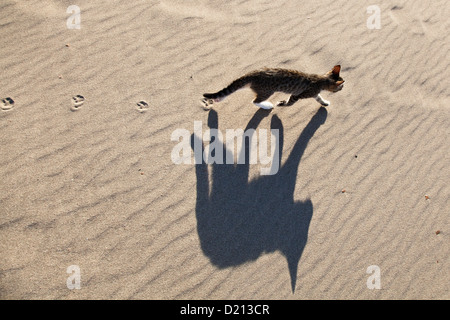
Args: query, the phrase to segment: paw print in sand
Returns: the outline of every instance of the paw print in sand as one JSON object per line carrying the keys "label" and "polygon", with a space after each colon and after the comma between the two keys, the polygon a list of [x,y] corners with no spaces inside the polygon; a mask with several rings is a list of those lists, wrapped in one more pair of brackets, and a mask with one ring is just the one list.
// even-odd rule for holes
{"label": "paw print in sand", "polygon": [[75,95],[77,96],[72,97],[72,105],[71,110],[74,111],[78,110],[84,103],[85,99],[84,97],[80,95]]}
{"label": "paw print in sand", "polygon": [[147,102],[143,100],[142,100],[137,103],[137,107],[136,107],[138,111],[142,113],[147,111],[149,108],[149,106]]}
{"label": "paw print in sand", "polygon": [[14,106],[14,100],[12,98],[8,97],[7,98],[1,99],[0,104],[1,109],[5,111],[12,109]]}
{"label": "paw print in sand", "polygon": [[214,102],[214,100],[213,99],[203,98],[201,100],[202,106],[204,110],[209,110],[211,109]]}

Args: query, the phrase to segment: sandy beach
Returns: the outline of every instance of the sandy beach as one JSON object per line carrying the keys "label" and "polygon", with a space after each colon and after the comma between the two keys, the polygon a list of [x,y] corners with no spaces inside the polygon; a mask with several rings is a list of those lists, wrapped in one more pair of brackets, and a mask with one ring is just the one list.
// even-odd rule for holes
{"label": "sandy beach", "polygon": [[[446,0],[336,1],[221,1],[215,0],[57,1],[5,0],[0,2],[0,33],[3,44],[0,48],[0,147],[0,299],[281,299],[450,299],[450,55],[450,5]],[[289,68],[323,75],[336,65],[340,65],[345,88],[337,93],[325,92],[321,95],[332,103],[324,109],[313,99],[299,100],[295,105],[266,111],[253,106],[251,89],[240,90],[206,110],[201,103],[202,93],[218,91],[245,73],[263,67]],[[279,163],[276,174],[263,174],[264,162],[238,164],[195,162],[194,145],[207,148],[209,140],[194,133],[197,127],[203,134],[212,128],[225,134],[228,129],[253,130],[260,144],[265,140],[262,133],[276,132]],[[176,164],[172,157],[179,142],[176,132],[188,133],[185,163]],[[277,92],[271,99],[272,103],[288,97]]]}

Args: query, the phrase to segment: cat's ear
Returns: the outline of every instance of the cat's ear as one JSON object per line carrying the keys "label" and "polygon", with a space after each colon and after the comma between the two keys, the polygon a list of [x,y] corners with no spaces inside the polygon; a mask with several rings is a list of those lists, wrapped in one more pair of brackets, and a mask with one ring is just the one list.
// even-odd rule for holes
{"label": "cat's ear", "polygon": [[341,67],[340,65],[335,65],[337,66],[334,66],[331,72],[334,76],[339,76],[340,71]]}

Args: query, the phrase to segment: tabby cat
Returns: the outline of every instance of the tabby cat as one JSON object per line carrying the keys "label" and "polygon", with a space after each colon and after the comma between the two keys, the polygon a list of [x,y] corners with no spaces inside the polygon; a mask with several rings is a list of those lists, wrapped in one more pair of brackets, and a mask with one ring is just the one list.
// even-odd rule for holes
{"label": "tabby cat", "polygon": [[300,99],[311,98],[315,98],[322,106],[327,106],[331,103],[321,97],[320,92],[323,90],[334,92],[340,91],[343,87],[344,80],[339,76],[341,65],[335,65],[332,70],[323,75],[309,74],[300,71],[277,68],[266,68],[251,72],[237,79],[225,88],[215,93],[204,93],[203,103],[207,106],[215,102],[219,102],[229,95],[238,90],[245,87],[249,87],[256,93],[256,97],[252,102],[257,106],[264,109],[273,109],[273,104],[266,100],[276,92],[283,92],[291,95],[289,99],[278,102],[277,106],[291,106]]}

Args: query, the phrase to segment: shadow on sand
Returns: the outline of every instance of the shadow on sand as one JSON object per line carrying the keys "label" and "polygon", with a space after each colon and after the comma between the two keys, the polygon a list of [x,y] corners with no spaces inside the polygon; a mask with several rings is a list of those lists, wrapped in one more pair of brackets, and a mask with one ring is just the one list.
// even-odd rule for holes
{"label": "shadow on sand", "polygon": [[[212,263],[220,269],[239,265],[257,259],[260,255],[278,250],[286,257],[291,281],[291,290],[295,292],[298,264],[307,241],[309,225],[313,214],[313,205],[310,199],[303,201],[294,201],[294,193],[299,163],[308,143],[320,126],[326,121],[327,113],[326,108],[320,108],[299,136],[288,158],[275,175],[265,175],[249,181],[248,140],[242,150],[247,156],[245,164],[211,164],[211,176],[208,175],[208,163],[196,164],[197,189],[196,210],[197,228],[202,250]],[[280,163],[283,147],[283,124],[275,114],[271,120],[271,129],[279,129],[279,154]],[[271,114],[264,110],[258,110],[249,122],[246,129],[256,129],[262,119]],[[218,115],[216,111],[210,110],[207,125],[212,129],[218,129]],[[201,138],[191,135],[192,149]],[[224,160],[229,151],[222,144]]]}

